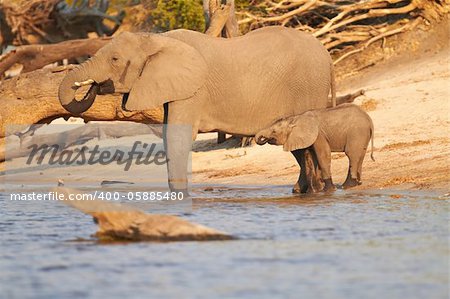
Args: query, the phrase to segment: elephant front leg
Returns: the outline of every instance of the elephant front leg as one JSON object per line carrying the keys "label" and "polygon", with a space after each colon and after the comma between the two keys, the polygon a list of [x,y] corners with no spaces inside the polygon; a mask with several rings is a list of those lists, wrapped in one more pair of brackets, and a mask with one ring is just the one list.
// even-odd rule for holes
{"label": "elephant front leg", "polygon": [[193,127],[188,119],[184,120],[180,118],[180,115],[176,114],[176,110],[171,107],[169,108],[170,105],[165,104],[165,113],[164,138],[164,142],[167,158],[168,184],[171,191],[176,192],[182,192],[188,195],[188,183],[187,172],[189,155],[192,148],[192,142],[195,137],[193,133]]}
{"label": "elephant front leg", "polygon": [[308,189],[307,193],[315,193],[323,190],[323,183],[322,179],[321,172],[316,155],[312,148],[310,148],[305,151],[306,170],[306,174],[308,182]]}
{"label": "elephant front leg", "polygon": [[316,192],[321,189],[322,184],[318,167],[317,162],[313,155],[314,155],[312,151],[308,149],[300,149],[291,152],[296,159],[300,167],[300,172],[298,180],[294,186],[292,192],[295,193],[311,193]]}
{"label": "elephant front leg", "polygon": [[188,189],[187,169],[188,165],[189,154],[192,147],[192,136],[191,129],[189,129],[179,125],[167,125],[165,137],[165,144],[167,159],[168,182],[170,190],[176,192],[182,192],[187,193]]}
{"label": "elephant front leg", "polygon": [[305,150],[304,149],[300,149],[291,152],[297,161],[300,167],[300,170],[299,177],[292,190],[293,193],[297,194],[302,193],[306,193],[308,189],[308,184],[306,172],[306,163],[304,154]]}

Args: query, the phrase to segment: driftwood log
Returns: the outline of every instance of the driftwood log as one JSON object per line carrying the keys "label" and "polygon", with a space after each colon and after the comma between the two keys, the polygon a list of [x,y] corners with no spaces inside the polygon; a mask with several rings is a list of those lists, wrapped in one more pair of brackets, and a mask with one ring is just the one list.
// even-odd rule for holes
{"label": "driftwood log", "polygon": [[[234,238],[231,235],[205,226],[189,222],[178,217],[169,215],[148,214],[138,209],[124,205],[119,205],[99,200],[84,200],[74,201],[64,200],[63,203],[67,204],[93,217],[99,228],[95,236],[101,241],[158,241],[162,242],[173,241],[198,241],[229,240]],[[59,194],[63,194],[65,198],[69,198],[69,194],[79,194],[79,191],[61,187],[58,187],[52,190]]]}

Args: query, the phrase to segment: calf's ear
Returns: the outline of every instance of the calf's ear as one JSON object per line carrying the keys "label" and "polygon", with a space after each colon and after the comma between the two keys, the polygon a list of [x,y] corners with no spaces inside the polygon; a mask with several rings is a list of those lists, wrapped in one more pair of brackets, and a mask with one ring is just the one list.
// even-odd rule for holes
{"label": "calf's ear", "polygon": [[317,120],[315,116],[311,113],[306,113],[297,117],[295,121],[290,126],[291,130],[283,147],[284,151],[292,151],[300,149],[304,149],[312,145],[317,139],[319,132],[319,125]]}

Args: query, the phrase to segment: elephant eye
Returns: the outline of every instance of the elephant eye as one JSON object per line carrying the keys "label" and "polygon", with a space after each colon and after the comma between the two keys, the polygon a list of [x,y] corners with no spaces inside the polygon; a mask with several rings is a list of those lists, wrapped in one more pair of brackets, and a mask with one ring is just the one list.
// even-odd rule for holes
{"label": "elephant eye", "polygon": [[114,56],[113,55],[112,60],[114,62],[116,62],[120,59],[118,57]]}

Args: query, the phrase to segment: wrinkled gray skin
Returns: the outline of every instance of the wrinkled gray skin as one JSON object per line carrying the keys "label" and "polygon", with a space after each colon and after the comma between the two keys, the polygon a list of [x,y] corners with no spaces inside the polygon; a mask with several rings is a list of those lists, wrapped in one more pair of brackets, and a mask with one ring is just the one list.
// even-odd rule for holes
{"label": "wrinkled gray skin", "polygon": [[284,151],[291,151],[310,147],[314,150],[317,161],[321,170],[322,178],[325,184],[324,191],[335,189],[334,188],[330,169],[331,165],[331,152],[345,152],[349,160],[349,168],[347,178],[343,185],[344,189],[361,184],[361,180],[362,166],[369,141],[372,139],[372,150],[371,157],[373,161],[373,124],[371,119],[367,113],[357,106],[352,104],[343,104],[334,108],[322,109],[306,112],[302,114],[282,119],[265,129],[257,133],[255,138],[257,143],[261,145],[267,143],[277,145],[283,145]]}
{"label": "wrinkled gray skin", "polygon": [[[64,108],[75,115],[85,111],[92,105],[99,88],[92,88],[85,98],[78,100],[74,97],[76,89],[73,84],[91,79],[96,82],[91,86],[103,87],[108,84],[110,92],[125,93],[123,107],[127,110],[143,110],[155,108],[164,104],[165,112],[165,122],[169,124],[188,124],[189,130],[178,130],[168,126],[165,136],[168,161],[169,184],[172,190],[185,190],[187,186],[187,160],[191,144],[198,132],[210,132],[219,131],[242,136],[253,136],[260,130],[280,118],[327,106],[330,90],[335,103],[333,64],[328,52],[317,39],[308,34],[282,27],[265,27],[240,37],[230,39],[214,38],[201,33],[185,30],[175,30],[163,34],[123,33],[103,48],[92,58],[67,74],[59,87],[59,99]],[[303,166],[297,186],[305,186],[306,174]],[[300,163],[304,162],[303,151],[295,151],[294,155]]]}

